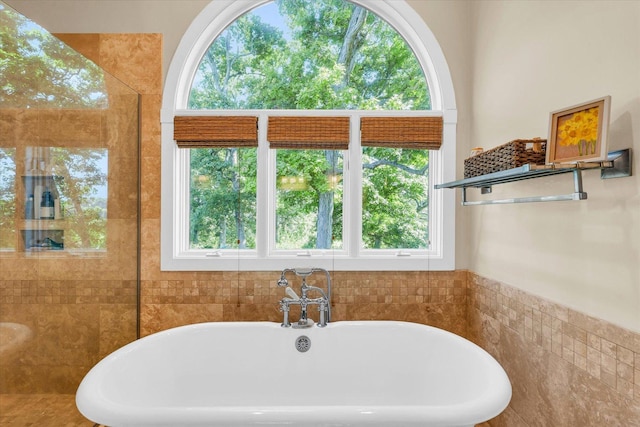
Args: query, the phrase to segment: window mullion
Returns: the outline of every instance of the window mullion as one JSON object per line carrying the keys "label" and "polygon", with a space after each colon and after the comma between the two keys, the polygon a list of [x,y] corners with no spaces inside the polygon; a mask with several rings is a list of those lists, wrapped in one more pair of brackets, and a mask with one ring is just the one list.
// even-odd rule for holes
{"label": "window mullion", "polygon": [[272,201],[275,187],[275,178],[274,163],[271,159],[270,151],[266,137],[267,133],[268,114],[262,112],[259,116],[258,129],[257,186],[256,236],[256,246],[258,258],[267,258],[272,244],[271,239],[275,237],[272,236],[270,224],[274,224],[273,212],[274,206]]}
{"label": "window mullion", "polygon": [[182,150],[174,148],[176,160],[175,167],[178,175],[185,178],[174,181],[174,195],[176,202],[173,207],[176,225],[175,229],[180,231],[175,233],[174,242],[175,242],[174,253],[181,255],[190,250],[190,245],[189,241],[190,237],[190,178],[190,155],[189,150]]}
{"label": "window mullion", "polygon": [[348,253],[351,258],[356,258],[359,256],[362,239],[362,154],[360,136],[360,115],[354,114],[351,118],[351,137],[348,160],[348,169],[349,189],[350,193],[349,197],[350,203],[345,203],[345,223],[348,236],[345,236]]}

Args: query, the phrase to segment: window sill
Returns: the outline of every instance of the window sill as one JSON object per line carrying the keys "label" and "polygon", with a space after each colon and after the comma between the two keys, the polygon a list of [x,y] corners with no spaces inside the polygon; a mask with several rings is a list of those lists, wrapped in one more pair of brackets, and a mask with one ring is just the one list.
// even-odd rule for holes
{"label": "window sill", "polygon": [[198,255],[189,255],[165,258],[163,256],[162,271],[278,271],[284,268],[307,267],[311,266],[326,269],[332,271],[451,271],[455,269],[454,265],[443,256],[431,255],[404,254],[400,255],[371,255],[355,259],[347,256],[336,256],[332,254],[316,254],[301,256],[282,255],[265,258],[260,258],[253,256],[239,256],[232,254],[208,255],[204,254]]}

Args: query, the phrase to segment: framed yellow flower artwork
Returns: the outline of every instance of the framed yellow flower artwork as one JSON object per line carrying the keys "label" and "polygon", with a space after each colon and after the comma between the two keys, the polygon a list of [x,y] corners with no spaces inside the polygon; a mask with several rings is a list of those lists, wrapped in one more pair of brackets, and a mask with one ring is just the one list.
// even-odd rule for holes
{"label": "framed yellow flower artwork", "polygon": [[611,96],[605,97],[574,106],[551,112],[550,117],[550,133],[546,153],[546,164],[565,163],[574,163],[592,161],[602,161],[607,159],[608,131]]}

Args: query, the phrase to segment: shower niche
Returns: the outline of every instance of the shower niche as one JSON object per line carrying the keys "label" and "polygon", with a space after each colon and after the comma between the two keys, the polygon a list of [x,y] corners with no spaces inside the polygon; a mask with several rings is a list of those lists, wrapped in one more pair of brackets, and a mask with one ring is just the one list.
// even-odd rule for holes
{"label": "shower niche", "polygon": [[21,207],[17,209],[19,237],[17,248],[19,252],[34,253],[52,252],[58,255],[78,253],[98,255],[106,249],[105,244],[107,240],[107,199],[108,155],[105,148],[33,147],[29,146],[24,149],[24,161],[15,163],[23,170],[16,171],[21,177],[20,183],[22,188],[18,193],[18,202]]}
{"label": "shower niche", "polygon": [[24,203],[23,202],[24,211],[21,217],[21,225],[20,230],[22,246],[26,252],[37,252],[51,250],[64,250],[64,234],[65,230],[60,201],[60,195],[58,188],[62,177],[52,175],[49,147],[27,147],[27,153],[25,161],[25,169],[22,179]]}

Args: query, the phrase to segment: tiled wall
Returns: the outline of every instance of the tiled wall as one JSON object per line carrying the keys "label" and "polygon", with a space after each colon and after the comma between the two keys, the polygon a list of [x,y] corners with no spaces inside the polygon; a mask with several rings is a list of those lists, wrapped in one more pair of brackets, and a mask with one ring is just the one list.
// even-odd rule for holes
{"label": "tiled wall", "polygon": [[136,335],[136,292],[135,281],[100,280],[0,280],[0,321],[26,325],[30,330],[30,334],[23,344],[0,352],[0,393],[74,393],[86,371],[103,357],[134,339]]}
{"label": "tiled wall", "polygon": [[633,332],[524,292],[510,286],[469,273],[469,337],[495,356],[507,371],[513,386],[513,398],[507,411],[490,423],[495,426],[640,426],[640,334]]}
{"label": "tiled wall", "polygon": [[[466,271],[450,272],[332,272],[333,320],[395,319],[429,324],[449,330],[460,335],[466,335]],[[198,278],[190,280],[172,280],[142,281],[142,308],[141,312],[142,336],[170,327],[197,322],[214,321],[266,320],[279,322],[283,319],[276,302],[285,295],[282,289],[276,286],[280,272],[221,272],[196,273]],[[324,275],[313,275],[309,282],[324,286]],[[292,319],[297,318],[292,308]],[[317,319],[312,312],[309,317]]]}

